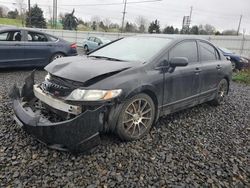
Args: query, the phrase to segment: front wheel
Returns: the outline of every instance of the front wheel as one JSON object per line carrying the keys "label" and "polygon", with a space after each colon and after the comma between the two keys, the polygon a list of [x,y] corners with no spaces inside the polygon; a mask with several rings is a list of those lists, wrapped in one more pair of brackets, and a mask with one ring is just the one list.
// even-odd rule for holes
{"label": "front wheel", "polygon": [[126,101],[124,104],[121,111],[116,129],[116,131],[120,138],[123,140],[129,141],[136,140],[141,138],[149,132],[150,128],[151,128],[155,118],[155,106],[153,100],[148,95],[144,94],[139,94]]}
{"label": "front wheel", "polygon": [[214,99],[210,102],[214,105],[220,105],[225,100],[225,96],[227,95],[229,89],[229,85],[227,80],[226,79],[222,79],[219,83],[217,87],[217,91],[215,99]]}

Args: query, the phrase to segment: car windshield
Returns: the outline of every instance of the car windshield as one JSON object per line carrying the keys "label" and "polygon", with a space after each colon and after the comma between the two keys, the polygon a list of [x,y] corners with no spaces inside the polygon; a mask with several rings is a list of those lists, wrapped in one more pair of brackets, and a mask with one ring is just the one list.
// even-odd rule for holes
{"label": "car windshield", "polygon": [[117,41],[90,54],[89,57],[103,57],[124,61],[135,61],[146,62],[156,54],[162,49],[168,45],[172,39],[167,38],[147,37],[129,37]]}
{"label": "car windshield", "polygon": [[224,52],[225,53],[231,54],[234,53],[229,50],[225,48],[221,48],[220,46],[220,50]]}

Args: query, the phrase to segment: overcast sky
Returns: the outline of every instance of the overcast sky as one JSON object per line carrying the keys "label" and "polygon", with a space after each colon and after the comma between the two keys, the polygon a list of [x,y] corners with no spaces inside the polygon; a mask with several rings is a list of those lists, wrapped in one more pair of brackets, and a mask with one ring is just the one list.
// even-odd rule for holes
{"label": "overcast sky", "polygon": [[[238,26],[240,15],[243,15],[241,27],[241,32],[245,29],[247,34],[250,34],[250,0],[170,0],[164,0],[156,2],[148,2],[135,4],[130,2],[146,1],[144,0],[128,0],[126,20],[134,22],[137,16],[141,16],[145,17],[149,21],[157,19],[160,21],[161,28],[163,28],[167,25],[172,25],[176,27],[181,28],[183,16],[185,15],[189,15],[191,5],[193,8],[192,21],[191,25],[210,24],[214,26],[219,30],[234,29],[236,30]],[[72,11],[75,7],[75,15],[88,22],[94,16],[98,16],[102,19],[108,18],[114,22],[121,24],[123,8],[122,4],[123,0],[58,0],[58,14]],[[49,9],[52,9],[53,0],[31,0],[32,5],[36,3],[44,10],[46,18],[49,18],[50,13]],[[5,5],[13,9],[15,6],[10,4],[16,0],[0,0],[0,4]],[[89,4],[111,4],[114,3],[118,3],[118,5],[105,5],[85,6]]]}

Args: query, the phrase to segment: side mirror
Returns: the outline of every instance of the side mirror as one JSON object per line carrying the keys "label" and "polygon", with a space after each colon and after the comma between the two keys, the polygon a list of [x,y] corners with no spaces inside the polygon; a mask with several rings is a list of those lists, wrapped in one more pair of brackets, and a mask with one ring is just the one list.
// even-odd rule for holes
{"label": "side mirror", "polygon": [[103,43],[101,42],[99,42],[98,45],[99,46]]}
{"label": "side mirror", "polygon": [[226,59],[230,61],[231,60],[230,56],[226,56]]}
{"label": "side mirror", "polygon": [[175,58],[171,58],[169,63],[170,67],[180,67],[187,66],[189,62],[188,63],[188,58],[182,57],[173,57]]}

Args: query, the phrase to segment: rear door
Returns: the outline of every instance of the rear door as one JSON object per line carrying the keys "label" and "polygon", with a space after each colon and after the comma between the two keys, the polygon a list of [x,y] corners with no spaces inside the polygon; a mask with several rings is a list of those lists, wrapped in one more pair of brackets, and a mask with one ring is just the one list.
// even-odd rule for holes
{"label": "rear door", "polygon": [[98,45],[97,44],[95,41],[97,39],[94,37],[90,37],[89,40],[89,50],[92,50],[96,49]]}
{"label": "rear door", "polygon": [[197,43],[195,40],[186,40],[179,43],[172,48],[169,52],[169,59],[176,57],[183,57],[188,58],[189,62],[188,66],[182,67],[176,67],[172,73],[165,73],[164,90],[164,101],[163,99],[164,108],[167,113],[179,110],[187,107],[192,106],[198,103],[199,90],[200,82],[200,75],[199,77],[200,69],[200,63],[198,58],[198,54]]}
{"label": "rear door", "polygon": [[24,34],[22,30],[12,30],[8,31],[4,31],[0,33],[0,67],[4,68],[5,67],[13,67],[24,66],[26,56],[23,44]]}
{"label": "rear door", "polygon": [[49,62],[50,57],[52,56],[53,46],[54,42],[49,39],[45,34],[37,32],[31,31],[26,31],[26,40],[24,44],[26,53],[27,55],[26,63],[27,65],[36,66],[44,66],[48,64]]}
{"label": "rear door", "polygon": [[205,41],[200,40],[199,43],[199,52],[201,64],[201,70],[202,70],[200,74],[201,80],[201,91],[200,102],[203,102],[213,98],[216,90],[217,89],[217,85],[219,82],[219,75],[221,74],[222,66],[222,62],[219,58],[219,54],[216,48],[209,43]]}

